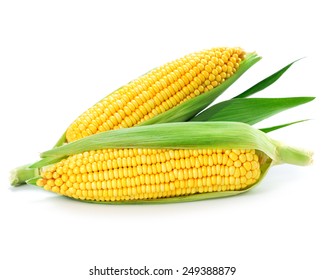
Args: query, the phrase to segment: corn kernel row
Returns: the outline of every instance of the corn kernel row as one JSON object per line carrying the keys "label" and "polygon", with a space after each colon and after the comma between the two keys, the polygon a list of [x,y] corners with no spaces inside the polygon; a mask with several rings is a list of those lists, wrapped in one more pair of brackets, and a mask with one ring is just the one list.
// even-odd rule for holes
{"label": "corn kernel row", "polygon": [[42,178],[38,180],[37,184],[45,189],[75,198],[84,200],[111,201],[160,198],[178,196],[187,194],[244,189],[257,181],[260,175],[260,168],[259,159],[254,150],[189,149],[181,150],[153,149],[108,149],[86,152],[71,156],[48,168],[41,174]]}

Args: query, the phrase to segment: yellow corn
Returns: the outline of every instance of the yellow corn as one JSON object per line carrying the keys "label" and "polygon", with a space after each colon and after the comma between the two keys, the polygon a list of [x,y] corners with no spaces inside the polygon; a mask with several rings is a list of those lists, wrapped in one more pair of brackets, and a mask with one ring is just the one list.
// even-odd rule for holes
{"label": "yellow corn", "polygon": [[233,190],[241,190],[255,183],[260,176],[260,167],[259,158],[254,150],[193,149],[106,149],[102,150],[91,151],[73,155],[44,170],[36,184],[54,192],[77,199],[96,201],[120,201],[165,198],[199,193],[218,192]]}
{"label": "yellow corn", "polygon": [[233,74],[235,73],[245,55],[244,51],[238,48],[214,48],[205,51],[193,53],[182,58],[166,64],[133,81],[116,91],[108,95],[103,99],[78,117],[69,127],[66,132],[66,137],[68,143],[90,135],[101,132],[114,129],[131,127],[168,110],[185,101],[212,89],[220,84]]}

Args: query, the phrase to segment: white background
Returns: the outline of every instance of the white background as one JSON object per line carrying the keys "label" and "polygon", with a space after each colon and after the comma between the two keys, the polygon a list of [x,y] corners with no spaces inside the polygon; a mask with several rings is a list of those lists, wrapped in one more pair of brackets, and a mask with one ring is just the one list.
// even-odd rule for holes
{"label": "white background", "polygon": [[[0,242],[0,279],[140,279],[144,277],[89,277],[88,272],[93,266],[122,268],[147,266],[151,268],[170,268],[182,270],[182,266],[237,266],[236,274],[221,279],[325,279],[324,268],[324,164],[322,158],[321,144],[324,138],[320,133],[324,128],[324,45],[322,41],[324,24],[321,1],[176,1],[0,1],[0,65],[1,163],[0,210],[1,219]],[[285,165],[273,167],[263,182],[249,193],[236,197],[192,203],[148,206],[119,206],[87,204],[57,196],[32,186],[10,187],[8,177],[12,168],[37,159],[39,152],[49,149],[75,117],[106,94],[155,67],[191,52],[217,46],[240,46],[249,51],[256,51],[264,58],[238,81],[222,98],[228,98],[252,85],[297,58],[306,57],[297,63],[274,85],[256,96],[317,96],[316,101],[283,113],[263,123],[259,127],[309,118],[313,120],[272,133],[272,137],[296,146],[302,146],[315,152],[314,163],[310,168]],[[220,279],[217,277],[165,277],[155,279]]]}

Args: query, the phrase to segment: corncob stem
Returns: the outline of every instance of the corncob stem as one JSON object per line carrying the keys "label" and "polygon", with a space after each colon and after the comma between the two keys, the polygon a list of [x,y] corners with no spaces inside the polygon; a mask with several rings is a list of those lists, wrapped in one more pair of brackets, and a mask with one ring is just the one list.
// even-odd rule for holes
{"label": "corncob stem", "polygon": [[30,164],[28,164],[16,168],[11,171],[10,178],[10,182],[12,186],[19,186],[25,184],[27,180],[28,180],[34,177],[39,176],[40,172],[39,168],[29,168]]}
{"label": "corncob stem", "polygon": [[277,148],[277,156],[275,161],[274,164],[279,164],[284,163],[302,166],[304,166],[308,165],[312,163],[312,152],[301,149],[283,144],[277,141],[271,140],[276,143],[275,144]]}

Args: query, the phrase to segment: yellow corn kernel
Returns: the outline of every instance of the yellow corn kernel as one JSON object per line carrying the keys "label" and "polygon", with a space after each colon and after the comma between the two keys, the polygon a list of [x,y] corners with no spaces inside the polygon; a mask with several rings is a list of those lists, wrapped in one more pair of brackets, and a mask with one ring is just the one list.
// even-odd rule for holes
{"label": "yellow corn kernel", "polygon": [[[185,150],[179,149],[175,150],[161,149],[105,149],[73,155],[49,168],[42,173],[37,185],[54,192],[78,199],[100,201],[113,201],[164,198],[199,193],[232,190],[242,190],[255,183],[260,178],[260,166],[259,159],[254,150],[232,150],[210,149]],[[76,173],[77,162],[91,162],[85,173]],[[66,173],[60,174],[56,170],[62,167],[62,163],[68,168]],[[252,160],[242,163],[243,156]],[[101,166],[106,166],[108,170],[102,170]],[[58,178],[53,179],[54,172]]]}

